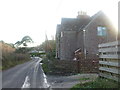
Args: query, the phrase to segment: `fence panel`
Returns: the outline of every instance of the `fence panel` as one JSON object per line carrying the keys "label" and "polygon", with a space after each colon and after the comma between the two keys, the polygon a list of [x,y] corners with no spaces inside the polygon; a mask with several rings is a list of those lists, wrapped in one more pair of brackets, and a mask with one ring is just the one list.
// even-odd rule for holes
{"label": "fence panel", "polygon": [[98,45],[99,51],[99,76],[110,79],[117,81],[119,81],[120,69],[120,63],[119,65],[120,59],[120,42],[119,41],[115,41],[113,42],[106,43],[100,44]]}

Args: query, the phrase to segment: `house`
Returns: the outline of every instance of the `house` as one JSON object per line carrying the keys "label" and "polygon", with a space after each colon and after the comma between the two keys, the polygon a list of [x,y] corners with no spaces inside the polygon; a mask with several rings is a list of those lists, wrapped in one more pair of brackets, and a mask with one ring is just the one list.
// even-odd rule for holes
{"label": "house", "polygon": [[60,59],[61,60],[73,60],[75,55],[74,53],[77,49],[81,49],[81,50],[84,54],[84,59],[97,59],[98,57],[99,52],[98,51],[98,44],[99,44],[107,42],[111,42],[116,40],[117,33],[115,33],[115,29],[116,30],[106,15],[101,11],[99,11],[99,12],[92,16],[93,17],[88,16],[85,12],[79,12],[77,18],[62,18],[61,23],[62,24],[57,25],[56,36],[56,58]]}

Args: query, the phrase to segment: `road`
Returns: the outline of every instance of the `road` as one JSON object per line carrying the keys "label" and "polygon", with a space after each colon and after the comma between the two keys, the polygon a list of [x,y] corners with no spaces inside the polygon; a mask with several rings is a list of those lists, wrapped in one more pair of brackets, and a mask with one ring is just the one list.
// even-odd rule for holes
{"label": "road", "polygon": [[47,76],[45,75],[41,65],[40,62],[43,59],[37,58],[32,59],[34,60],[30,60],[30,61],[23,64],[18,65],[10,69],[6,70],[2,72],[2,88],[22,88],[20,89],[29,88],[49,88],[47,89],[51,90],[55,88],[64,88],[69,90],[69,88],[70,88],[79,83],[80,83],[79,79],[84,77],[91,78],[89,79],[93,80],[99,76],[96,74],[84,74],[68,76],[61,76],[47,75]]}
{"label": "road", "polygon": [[48,88],[49,86],[49,85],[46,78],[47,78],[42,69],[40,62],[42,59],[40,58],[34,58],[34,60],[32,60],[23,64],[18,65],[12,68],[2,72],[2,88]]}

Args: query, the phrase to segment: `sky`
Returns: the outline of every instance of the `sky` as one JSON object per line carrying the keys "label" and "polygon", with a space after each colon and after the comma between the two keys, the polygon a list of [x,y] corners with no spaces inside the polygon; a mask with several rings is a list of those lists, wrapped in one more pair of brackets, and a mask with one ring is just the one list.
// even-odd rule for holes
{"label": "sky", "polygon": [[48,38],[49,39],[51,39],[54,35],[55,37],[56,30],[56,26],[61,23],[61,18],[76,18],[78,11],[83,11],[87,12],[87,14],[91,16],[98,12],[100,10],[102,10],[110,19],[117,29],[118,17],[118,1],[120,0],[0,0],[0,40],[2,40],[6,42],[7,43],[14,43],[21,40],[23,37],[27,35],[31,37],[35,43],[35,45],[41,44],[45,39],[45,34],[47,34]]}

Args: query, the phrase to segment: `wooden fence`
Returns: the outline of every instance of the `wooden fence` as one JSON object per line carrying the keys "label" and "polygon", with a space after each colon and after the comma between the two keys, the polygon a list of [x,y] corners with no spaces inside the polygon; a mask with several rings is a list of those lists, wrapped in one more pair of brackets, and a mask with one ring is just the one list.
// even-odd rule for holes
{"label": "wooden fence", "polygon": [[119,81],[120,69],[120,42],[116,41],[114,42],[112,42],[100,44],[98,45],[99,49],[99,59],[100,57],[99,62],[99,76],[110,79],[117,81]]}

